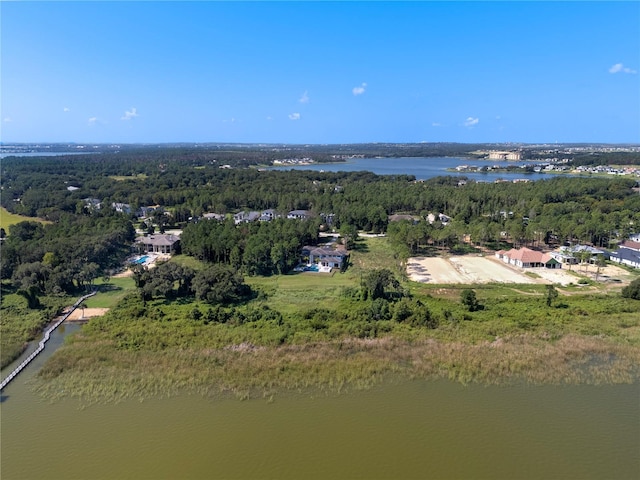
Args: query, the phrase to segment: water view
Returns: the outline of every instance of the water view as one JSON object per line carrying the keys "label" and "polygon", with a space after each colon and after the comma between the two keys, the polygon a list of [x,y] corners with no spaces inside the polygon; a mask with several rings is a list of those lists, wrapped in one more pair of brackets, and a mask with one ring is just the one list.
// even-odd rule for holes
{"label": "water view", "polygon": [[66,325],[54,334],[45,352],[2,393],[2,479],[66,478],[70,479],[134,478],[138,479],[249,478],[439,478],[509,479],[546,478],[580,479],[599,478],[632,479],[640,472],[638,416],[639,385],[575,386],[466,386],[446,381],[392,381],[367,391],[353,391],[338,395],[296,393],[246,401],[183,396],[87,406],[72,398],[48,403],[32,391],[33,377],[65,335],[77,330],[77,325]]}
{"label": "water view", "polygon": [[525,178],[531,180],[554,178],[551,174],[537,173],[523,173],[493,172],[481,173],[448,171],[462,165],[481,167],[497,166],[504,167],[523,166],[526,162],[501,161],[493,160],[475,160],[459,157],[401,157],[399,158],[356,158],[341,163],[282,166],[272,167],[270,168],[282,170],[307,170],[333,172],[369,171],[381,175],[413,175],[419,180],[424,180],[435,177],[451,175],[462,176],[479,181],[492,182],[499,179],[513,180],[519,178]]}

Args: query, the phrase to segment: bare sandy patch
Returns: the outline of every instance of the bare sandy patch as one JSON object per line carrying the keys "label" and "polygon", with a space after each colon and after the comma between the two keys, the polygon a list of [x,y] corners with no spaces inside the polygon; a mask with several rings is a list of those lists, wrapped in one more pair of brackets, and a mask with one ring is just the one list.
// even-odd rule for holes
{"label": "bare sandy patch", "polygon": [[113,275],[114,278],[118,278],[129,277],[133,275],[133,271],[131,269],[127,269],[123,271]]}
{"label": "bare sandy patch", "polygon": [[89,318],[105,315],[109,308],[86,308],[84,309],[78,308],[71,313],[71,315],[66,319],[69,321],[74,321],[85,320]]}
{"label": "bare sandy patch", "polygon": [[407,273],[410,279],[417,282],[426,283],[446,284],[451,283],[470,283],[467,279],[456,270],[447,259],[439,257],[414,257],[407,260]]}
{"label": "bare sandy patch", "polygon": [[537,283],[535,280],[518,270],[508,266],[496,259],[486,257],[470,256],[452,257],[449,260],[452,265],[466,276],[473,283],[488,283],[492,282],[501,283]]}
{"label": "bare sandy patch", "polygon": [[[569,273],[559,271],[551,272],[554,276],[549,280],[541,275],[543,269],[521,269],[511,266],[491,257],[469,256],[447,257],[413,257],[407,263],[407,273],[411,280],[423,283],[446,284],[500,283],[517,283],[521,284],[544,283],[556,283],[567,284],[576,281],[576,277]],[[539,278],[526,275],[527,270],[537,274]]]}

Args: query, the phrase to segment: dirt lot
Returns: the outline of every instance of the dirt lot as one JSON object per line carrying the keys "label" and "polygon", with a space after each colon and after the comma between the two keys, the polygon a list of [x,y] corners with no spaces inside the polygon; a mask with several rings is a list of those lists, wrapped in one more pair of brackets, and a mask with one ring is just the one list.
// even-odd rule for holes
{"label": "dirt lot", "polygon": [[101,316],[105,314],[109,309],[107,308],[85,308],[83,317],[83,311],[81,308],[77,308],[67,319],[67,321],[74,321],[85,320],[92,317]]}
{"label": "dirt lot", "polygon": [[[577,283],[580,277],[565,269],[559,269],[553,270],[541,268],[535,268],[523,269],[508,265],[492,257],[469,256],[447,257],[417,257],[409,259],[407,266],[407,273],[411,279],[418,282],[439,284],[456,283],[462,284],[483,283],[549,283],[565,285],[572,283]],[[601,271],[600,279],[604,280],[608,278],[623,278],[627,275],[624,270],[614,266],[607,266]],[[580,271],[574,266],[573,271],[583,275],[583,266]],[[594,272],[586,276],[595,277],[595,267],[591,267]],[[532,272],[535,276],[525,275],[526,272]]]}

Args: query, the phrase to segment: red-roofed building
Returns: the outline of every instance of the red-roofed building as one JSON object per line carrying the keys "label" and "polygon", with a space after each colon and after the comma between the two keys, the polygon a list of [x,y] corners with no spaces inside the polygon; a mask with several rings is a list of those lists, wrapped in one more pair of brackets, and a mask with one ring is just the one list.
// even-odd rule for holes
{"label": "red-roofed building", "polygon": [[539,268],[541,267],[553,269],[562,267],[561,263],[547,254],[524,247],[520,249],[512,249],[508,251],[500,251],[496,252],[496,257],[502,260],[506,263],[522,268]]}
{"label": "red-roofed building", "polygon": [[621,247],[640,252],[640,242],[633,241],[629,240],[625,240],[620,246]]}

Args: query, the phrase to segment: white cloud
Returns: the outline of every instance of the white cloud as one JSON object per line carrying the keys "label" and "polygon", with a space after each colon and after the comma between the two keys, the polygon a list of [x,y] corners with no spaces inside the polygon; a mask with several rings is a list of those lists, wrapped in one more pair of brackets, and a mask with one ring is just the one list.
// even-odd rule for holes
{"label": "white cloud", "polygon": [[95,125],[98,120],[97,117],[92,117],[88,119],[88,124],[91,125]]}
{"label": "white cloud", "polygon": [[266,119],[267,121],[271,121],[272,119],[272,117],[271,116],[267,116]]}
{"label": "white cloud", "polygon": [[9,117],[5,117],[3,120],[4,123],[11,123],[12,121],[13,120]]}
{"label": "white cloud", "polygon": [[618,63],[609,68],[609,73],[613,74],[618,73],[636,74],[638,72],[637,71],[630,68],[626,67],[621,63]]}
{"label": "white cloud", "polygon": [[129,120],[132,118],[138,117],[137,110],[135,107],[132,107],[129,111],[125,111],[124,115],[121,118],[121,120]]}
{"label": "white cloud", "polygon": [[63,110],[63,112],[69,112],[70,110],[70,108],[66,107],[64,107]]}
{"label": "white cloud", "polygon": [[293,114],[289,114],[289,116],[288,116],[290,120],[299,120],[301,116],[300,117],[300,113],[291,113]]}
{"label": "white cloud", "polygon": [[308,91],[305,91],[302,95],[300,99],[299,100],[300,103],[305,103],[303,104],[309,103],[309,100]]}
{"label": "white cloud", "polygon": [[442,125],[442,124],[437,122],[433,122],[431,125],[431,126],[436,127],[441,127]]}
{"label": "white cloud", "polygon": [[477,125],[479,122],[479,118],[468,117],[465,121],[463,125],[466,127],[471,127]]}
{"label": "white cloud", "polygon": [[363,82],[361,85],[361,86],[354,87],[352,90],[353,95],[357,96],[362,94],[365,93],[365,90],[367,86],[367,84]]}

